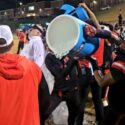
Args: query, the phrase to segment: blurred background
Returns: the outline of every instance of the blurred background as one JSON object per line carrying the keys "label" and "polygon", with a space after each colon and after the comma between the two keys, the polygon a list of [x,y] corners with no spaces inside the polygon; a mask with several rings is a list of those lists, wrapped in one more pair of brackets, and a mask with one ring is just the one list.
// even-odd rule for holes
{"label": "blurred background", "polygon": [[[57,17],[57,11],[60,7],[62,4],[66,3],[70,4],[74,6],[77,6],[79,2],[85,1],[90,8],[94,11],[99,21],[103,21],[112,22],[112,23],[117,21],[117,17],[119,13],[119,11],[123,11],[125,6],[125,0],[43,0],[3,0],[5,1],[0,1],[0,23],[2,24],[6,24],[10,25],[12,29],[16,29],[19,25],[21,23],[39,23],[45,26],[46,26],[46,23],[51,21],[56,15]],[[123,18],[125,17],[125,13],[122,13]]]}

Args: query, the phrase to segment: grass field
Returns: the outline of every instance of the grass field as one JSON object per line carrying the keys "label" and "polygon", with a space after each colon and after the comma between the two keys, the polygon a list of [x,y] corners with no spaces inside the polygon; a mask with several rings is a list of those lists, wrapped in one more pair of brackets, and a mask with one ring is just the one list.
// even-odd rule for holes
{"label": "grass field", "polygon": [[97,12],[96,11],[96,15],[99,21],[112,22],[116,22],[118,20],[118,16],[120,11],[119,11],[121,8],[121,12],[124,20],[125,20],[125,11],[124,13],[125,6],[125,2],[120,4],[113,6],[115,7],[112,7],[108,10],[101,11],[101,10]]}
{"label": "grass field", "polygon": [[18,39],[16,35],[14,33],[13,37],[14,35],[14,44],[11,50],[11,52],[16,53],[17,51],[18,43]]}

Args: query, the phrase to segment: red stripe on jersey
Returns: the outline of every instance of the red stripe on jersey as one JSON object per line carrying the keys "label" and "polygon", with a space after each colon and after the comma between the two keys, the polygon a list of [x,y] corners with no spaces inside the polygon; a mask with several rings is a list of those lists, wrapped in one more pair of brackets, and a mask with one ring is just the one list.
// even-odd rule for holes
{"label": "red stripe on jersey", "polygon": [[90,68],[89,63],[90,65],[90,61],[86,59],[85,59],[78,61],[80,68],[84,65],[85,67]]}
{"label": "red stripe on jersey", "polygon": [[96,58],[97,61],[99,66],[102,66],[103,65],[103,61],[104,49],[104,39],[100,39],[100,42],[99,47],[96,52],[91,56],[95,58]]}
{"label": "red stripe on jersey", "polygon": [[124,74],[125,72],[125,62],[121,61],[117,61],[113,63],[112,66],[112,67],[117,69],[123,72]]}

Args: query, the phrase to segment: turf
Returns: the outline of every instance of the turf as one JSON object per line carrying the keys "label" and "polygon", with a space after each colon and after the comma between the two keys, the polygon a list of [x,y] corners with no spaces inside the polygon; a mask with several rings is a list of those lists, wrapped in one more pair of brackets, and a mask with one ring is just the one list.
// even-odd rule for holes
{"label": "turf", "polygon": [[113,22],[113,23],[118,21],[118,16],[120,12],[120,8],[121,10],[121,14],[122,12],[123,19],[125,19],[125,11],[124,13],[125,6],[125,2],[118,4],[112,7],[108,10],[105,10],[101,11],[101,10],[97,12],[96,11],[96,15],[99,21],[109,22]]}

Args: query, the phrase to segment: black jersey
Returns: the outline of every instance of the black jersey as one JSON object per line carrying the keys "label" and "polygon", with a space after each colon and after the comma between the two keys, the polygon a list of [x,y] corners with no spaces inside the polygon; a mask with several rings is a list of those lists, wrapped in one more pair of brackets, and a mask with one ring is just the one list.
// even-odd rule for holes
{"label": "black jersey", "polygon": [[123,54],[118,54],[118,55],[112,64],[111,68],[110,70],[113,78],[115,79],[116,83],[110,87],[109,96],[109,103],[112,107],[113,109],[121,112],[125,112],[125,55]]}
{"label": "black jersey", "polygon": [[77,85],[78,85],[78,82],[77,73],[75,73],[75,70],[74,72],[77,63],[76,62],[76,61],[71,59],[68,63],[66,67],[64,69],[64,66],[63,61],[62,61],[59,59],[55,57],[56,56],[50,53],[46,56],[45,62],[47,67],[53,75],[55,77],[55,81],[54,90],[59,90],[66,91],[73,88]]}

